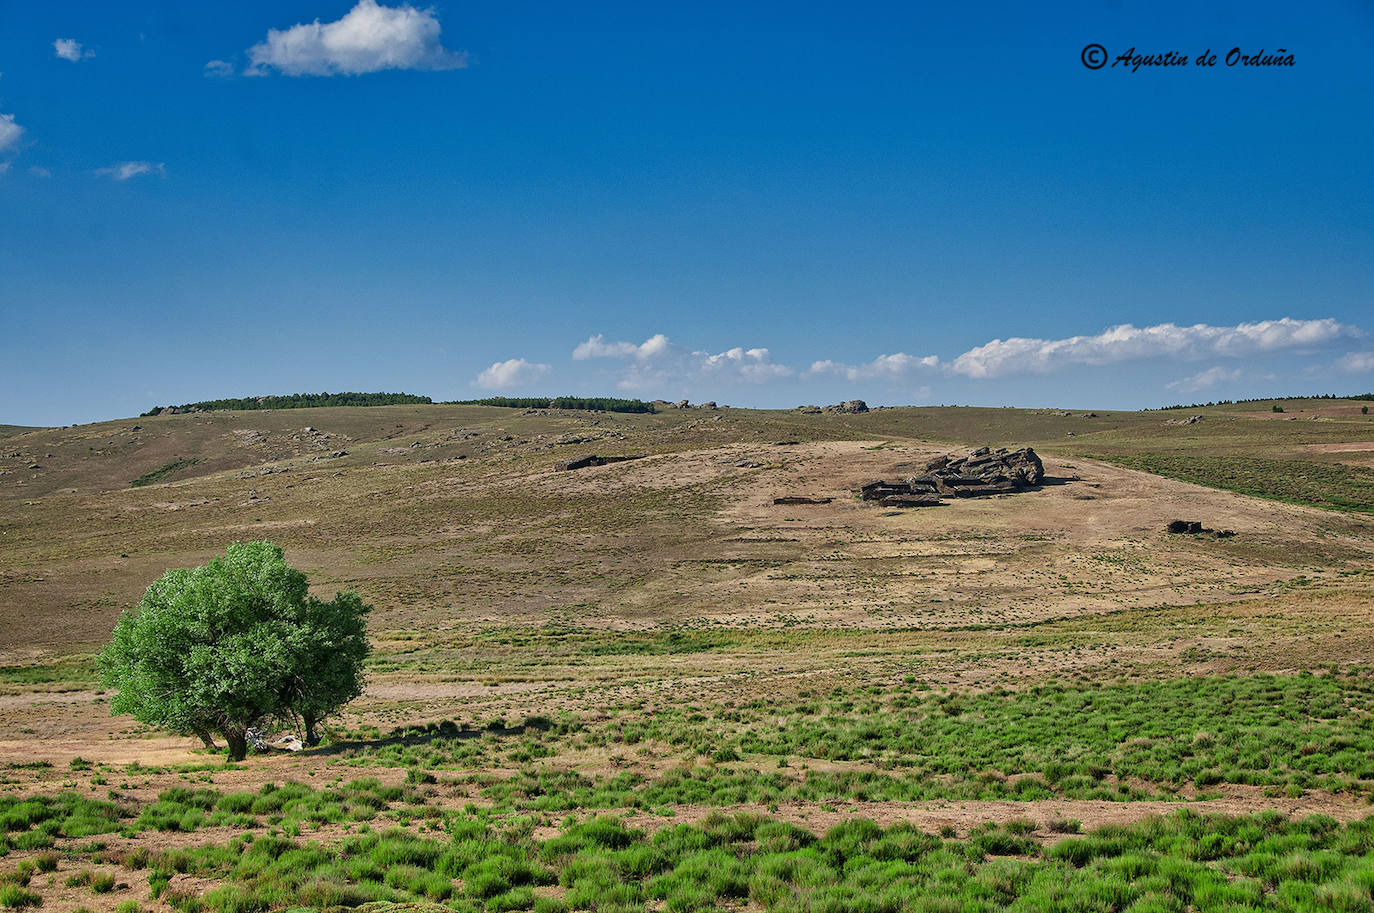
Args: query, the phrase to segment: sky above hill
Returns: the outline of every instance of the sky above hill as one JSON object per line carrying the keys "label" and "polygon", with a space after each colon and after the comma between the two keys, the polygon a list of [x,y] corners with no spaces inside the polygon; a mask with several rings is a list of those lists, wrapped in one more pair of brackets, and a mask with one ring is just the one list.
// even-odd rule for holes
{"label": "sky above hill", "polygon": [[0,423],[62,424],[133,415],[155,405],[229,396],[316,391],[406,391],[446,399],[491,395],[600,394],[780,407],[840,401],[1122,408],[1277,394],[1366,392],[1374,385],[1374,6],[1364,0],[1312,4],[1135,2],[943,4],[607,3],[584,4],[303,0],[129,3],[0,3]]}

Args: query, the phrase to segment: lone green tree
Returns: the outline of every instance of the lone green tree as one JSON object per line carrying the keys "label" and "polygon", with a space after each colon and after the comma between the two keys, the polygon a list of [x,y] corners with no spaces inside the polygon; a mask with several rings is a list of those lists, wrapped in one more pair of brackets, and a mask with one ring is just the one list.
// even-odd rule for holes
{"label": "lone green tree", "polygon": [[363,691],[362,662],[369,653],[365,618],[371,610],[356,593],[342,592],[328,602],[309,596],[306,576],[285,562],[282,550],[268,541],[230,544],[225,554],[195,569],[172,569],[148,588],[134,612],[123,613],[98,661],[102,684],[117,692],[111,703],[112,714],[129,713],[142,722],[199,737],[210,748],[216,731],[226,739],[231,761],[246,757],[248,729],[272,721],[294,721],[303,725],[305,742],[318,743],[318,724]]}

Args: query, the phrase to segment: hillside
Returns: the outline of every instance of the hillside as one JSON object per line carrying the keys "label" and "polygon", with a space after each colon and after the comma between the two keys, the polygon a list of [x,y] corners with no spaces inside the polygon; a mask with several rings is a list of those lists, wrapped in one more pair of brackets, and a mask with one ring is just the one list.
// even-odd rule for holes
{"label": "hillside", "polygon": [[[962,854],[988,840],[1051,867],[1065,828],[1129,825],[1182,806],[1234,816],[1269,810],[1357,822],[1374,794],[1367,663],[1374,650],[1369,568],[1374,565],[1374,523],[1363,488],[1374,452],[1374,424],[1348,401],[1270,411],[1267,405],[1140,413],[954,408],[889,409],[851,415],[699,408],[628,414],[431,405],[197,413],[17,432],[6,441],[0,487],[0,751],[12,789],[49,793],[68,782],[91,791],[113,781],[127,816],[176,815],[148,838],[175,849],[228,839],[195,817],[267,828],[272,802],[230,797],[294,779],[285,826],[330,841],[345,813],[403,823],[477,814],[489,829],[533,827],[553,840],[566,813],[616,813],[646,842],[666,827],[721,828],[713,812],[768,809],[771,824],[818,835],[867,817],[882,827],[940,829]],[[325,748],[221,768],[191,741],[109,716],[91,661],[117,618],[165,568],[202,563],[235,540],[272,539],[325,597],[351,587],[375,605],[369,689],[332,727]],[[1045,483],[1029,491],[903,511],[855,498],[860,482],[919,473],[930,457],[979,445],[1032,445],[1045,457]],[[555,463],[586,453],[638,458],[564,472]],[[1165,524],[1182,517],[1235,535],[1171,535]],[[1262,499],[1196,482],[1266,488]],[[177,792],[192,775],[208,793]],[[776,505],[786,495],[821,502]]]}
{"label": "hillside", "polygon": [[[381,623],[401,628],[508,620],[637,628],[723,619],[722,599],[736,620],[757,624],[766,605],[786,605],[785,616],[850,624],[942,627],[1024,617],[1017,598],[972,617],[947,608],[960,591],[1007,596],[1038,586],[1036,619],[1062,615],[1058,602],[1101,608],[1228,598],[1279,576],[1302,554],[1323,565],[1360,560],[1347,538],[1363,523],[1339,512],[1301,513],[1288,531],[1280,507],[1128,471],[1141,463],[1184,477],[1238,464],[1272,468],[1259,476],[1279,497],[1316,502],[1360,496],[1374,442],[1374,425],[1350,403],[1331,401],[1281,419],[1266,409],[1218,407],[1183,425],[1178,412],[1095,414],[961,408],[890,409],[855,415],[694,408],[642,415],[430,405],[173,415],[19,433],[8,443],[0,483],[7,565],[0,586],[0,629],[11,660],[45,649],[98,645],[115,618],[163,568],[208,558],[234,539],[269,537],[314,571],[321,587],[356,586],[383,604]],[[1060,475],[1083,480],[1031,494],[909,515],[887,515],[853,501],[850,489],[866,478],[907,471],[925,455],[981,443],[1037,446]],[[959,539],[991,521],[1002,543],[987,554],[1015,559],[1005,581],[961,577],[958,561],[929,570],[930,582],[888,581],[880,555],[902,549],[862,544],[910,533]],[[1081,583],[1054,583],[1069,565],[1095,561],[1104,542],[1117,551],[1132,537],[1130,564],[1152,568],[1137,588],[1091,596]],[[1155,536],[1168,515],[1195,512],[1205,504],[1215,525],[1237,526],[1243,514],[1268,532],[1200,550]],[[568,474],[552,472],[555,461],[586,452],[647,458]],[[788,493],[832,497],[825,508],[775,510],[770,498]],[[844,599],[820,578],[863,580],[862,597]],[[1202,566],[1239,557],[1241,565],[1216,575]],[[1079,541],[1078,520],[1098,526],[1091,544]],[[1084,460],[1087,453],[1124,464],[1127,470]],[[1145,581],[1157,576],[1187,581],[1170,586]]]}

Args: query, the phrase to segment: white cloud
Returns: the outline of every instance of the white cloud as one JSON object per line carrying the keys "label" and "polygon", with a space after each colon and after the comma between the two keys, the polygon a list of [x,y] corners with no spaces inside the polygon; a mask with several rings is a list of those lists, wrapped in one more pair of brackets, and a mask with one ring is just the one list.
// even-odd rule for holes
{"label": "white cloud", "polygon": [[95,57],[95,52],[91,50],[83,50],[82,44],[77,40],[59,38],[54,41],[53,45],[56,57],[73,62],[78,62],[83,59]]}
{"label": "white cloud", "polygon": [[853,365],[827,359],[814,362],[808,371],[808,375],[835,374],[844,377],[851,382],[866,379],[884,379],[897,382],[922,369],[932,369],[939,366],[941,359],[933,355],[918,357],[899,352],[891,355],[884,354],[865,364]]}
{"label": "white cloud", "polygon": [[117,181],[125,181],[135,177],[154,174],[165,177],[166,173],[165,164],[142,161],[130,161],[115,164],[109,167],[97,169],[95,173],[102,176],[108,176]]}
{"label": "white cloud", "polygon": [[626,342],[607,342],[602,334],[595,334],[576,347],[573,352],[573,359],[578,360],[607,357],[630,358],[646,360],[669,351],[670,345],[667,335],[655,334],[641,344]]}
{"label": "white cloud", "polygon": [[644,390],[660,389],[692,379],[711,377],[751,382],[764,382],[772,379],[795,376],[795,370],[772,361],[770,351],[763,347],[733,347],[717,353],[693,350],[674,344],[663,334],[654,334],[642,343],[607,341],[602,334],[595,334],[573,350],[573,359],[611,358],[629,362],[616,386],[623,390]]}
{"label": "white cloud", "polygon": [[41,178],[47,178],[51,176],[50,170],[41,166],[32,166],[28,169],[30,176]]}
{"label": "white cloud", "polygon": [[1374,372],[1374,352],[1352,352],[1337,360],[1336,365],[1337,369],[1343,373],[1358,374]]}
{"label": "white cloud", "polygon": [[209,77],[226,78],[233,76],[235,71],[234,65],[229,62],[217,59],[209,61],[205,64],[203,72],[205,76]]}
{"label": "white cloud", "polygon": [[496,362],[481,372],[473,382],[477,386],[489,390],[507,389],[535,382],[550,373],[552,367],[547,364],[532,363],[523,358],[515,358],[504,361]]}
{"label": "white cloud", "polygon": [[1240,368],[1230,369],[1220,366],[1214,366],[1185,378],[1168,383],[1166,387],[1170,389],[1188,393],[1195,392],[1229,382],[1239,381],[1245,373]]}
{"label": "white cloud", "polygon": [[771,379],[792,376],[795,372],[789,367],[773,363],[769,349],[760,347],[750,348],[735,347],[714,355],[703,352],[694,352],[690,355],[700,366],[701,373],[712,374],[729,374],[750,382],[761,382]]}
{"label": "white cloud", "polygon": [[407,4],[397,7],[382,6],[373,0],[360,0],[353,9],[336,22],[299,24],[284,30],[269,29],[266,40],[248,49],[250,66],[244,71],[246,75],[266,75],[272,68],[288,76],[355,75],[389,69],[445,70],[466,67],[469,59],[465,52],[449,52],[440,43],[440,25],[431,10],[420,10]]}
{"label": "white cloud", "polygon": [[24,131],[23,127],[15,123],[15,116],[11,114],[0,114],[0,153],[17,144]]}
{"label": "white cloud", "polygon": [[1201,324],[1184,327],[1169,323],[1140,328],[1125,323],[1094,336],[1078,336],[1054,340],[1031,338],[997,339],[959,355],[949,366],[952,371],[974,378],[987,378],[1022,372],[1047,372],[1070,364],[1105,365],[1133,359],[1156,357],[1200,358],[1211,355],[1234,356],[1316,347],[1343,337],[1364,335],[1358,328],[1332,319],[1301,320],[1286,318],[1220,327]]}

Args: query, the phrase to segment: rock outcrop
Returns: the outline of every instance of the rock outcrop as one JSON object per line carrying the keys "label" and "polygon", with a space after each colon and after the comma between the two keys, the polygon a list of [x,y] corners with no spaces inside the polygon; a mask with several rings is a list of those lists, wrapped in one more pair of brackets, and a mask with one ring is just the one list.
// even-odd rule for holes
{"label": "rock outcrop", "polygon": [[1039,486],[1044,478],[1043,462],[1031,447],[1013,451],[1005,448],[994,450],[983,446],[961,457],[943,455],[928,462],[923,473],[898,481],[876,480],[860,485],[859,492],[863,500],[879,502],[882,506],[905,507],[938,505],[946,498],[968,498],[1012,493]]}
{"label": "rock outcrop", "polygon": [[641,459],[643,456],[601,456],[589,454],[558,462],[554,467],[558,471],[571,471],[593,466],[599,466],[619,462]]}

